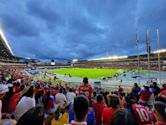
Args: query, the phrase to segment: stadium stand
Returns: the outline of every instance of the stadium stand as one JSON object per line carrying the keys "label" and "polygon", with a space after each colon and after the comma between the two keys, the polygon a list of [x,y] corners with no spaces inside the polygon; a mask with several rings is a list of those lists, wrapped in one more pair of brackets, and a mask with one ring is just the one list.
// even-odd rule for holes
{"label": "stadium stand", "polygon": [[[126,58],[116,59],[111,59],[95,60],[82,60],[74,63],[73,66],[74,67],[92,67],[103,68],[107,68],[124,69],[137,69],[138,67],[138,57],[136,56],[130,56]],[[158,70],[158,53],[152,53],[150,56],[150,69],[153,70]],[[139,60],[140,69],[147,69],[148,67],[147,59],[147,55],[145,54],[143,55],[139,55],[139,58],[140,62]],[[160,61],[161,59],[160,64],[162,68],[161,69],[161,70],[166,71],[166,66],[165,68],[166,62],[166,51],[160,53]]]}
{"label": "stadium stand", "polygon": [[[136,83],[133,83],[133,87],[127,92],[123,92],[123,86],[119,86],[118,90],[109,92],[102,90],[96,91],[88,82],[88,78],[83,78],[83,83],[77,87],[73,86],[67,86],[69,84],[61,85],[61,81],[54,81],[54,83],[49,80],[37,80],[31,75],[25,72],[28,63],[31,62],[31,67],[45,68],[66,67],[86,67],[109,68],[137,69],[137,56],[131,56],[127,58],[104,60],[92,60],[90,61],[84,60],[73,63],[61,64],[56,64],[52,67],[51,64],[39,64],[34,60],[27,60],[23,58],[15,57],[2,33],[0,35],[0,125],[70,125],[148,125],[166,125],[166,84],[161,85],[157,85],[157,83],[153,82],[149,85],[140,86]],[[158,56],[157,53],[152,53],[150,61],[152,70],[157,70],[158,61],[157,63]],[[140,55],[140,67],[143,69],[147,69],[147,59],[146,55]],[[162,70],[165,71],[164,67],[166,62],[166,51],[160,53]],[[26,61],[20,62],[21,59]]]}
{"label": "stadium stand", "polygon": [[5,38],[2,32],[0,30],[0,58],[3,59],[12,59],[13,57],[13,53]]}

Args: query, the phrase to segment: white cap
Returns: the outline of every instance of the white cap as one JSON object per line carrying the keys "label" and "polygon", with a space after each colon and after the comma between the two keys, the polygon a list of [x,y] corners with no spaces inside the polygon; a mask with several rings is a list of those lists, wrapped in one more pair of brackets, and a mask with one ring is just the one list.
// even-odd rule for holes
{"label": "white cap", "polygon": [[8,87],[13,87],[13,84],[12,83],[8,83],[7,86]]}

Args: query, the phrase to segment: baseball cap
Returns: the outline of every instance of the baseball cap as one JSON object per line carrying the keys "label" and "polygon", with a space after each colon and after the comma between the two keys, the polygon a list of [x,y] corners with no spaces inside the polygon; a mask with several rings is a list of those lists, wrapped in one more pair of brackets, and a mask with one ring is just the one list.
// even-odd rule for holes
{"label": "baseball cap", "polygon": [[13,87],[13,84],[12,83],[8,83],[7,86],[8,87]]}

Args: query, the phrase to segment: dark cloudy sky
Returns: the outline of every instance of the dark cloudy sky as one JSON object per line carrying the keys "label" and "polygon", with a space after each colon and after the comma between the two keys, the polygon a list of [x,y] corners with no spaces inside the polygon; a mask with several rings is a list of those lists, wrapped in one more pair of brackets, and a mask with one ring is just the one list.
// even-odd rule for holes
{"label": "dark cloudy sky", "polygon": [[76,58],[83,59],[113,55],[132,55],[137,53],[135,45],[135,39],[136,31],[138,31],[139,37],[139,52],[143,54],[146,50],[145,43],[145,35],[146,29],[148,29],[151,42],[152,50],[157,50],[156,32],[156,28],[159,28],[160,32],[160,36],[161,48],[166,48],[166,0],[0,0],[0,24],[9,43],[15,55],[23,57],[27,57],[45,59],[61,58],[68,59]]}

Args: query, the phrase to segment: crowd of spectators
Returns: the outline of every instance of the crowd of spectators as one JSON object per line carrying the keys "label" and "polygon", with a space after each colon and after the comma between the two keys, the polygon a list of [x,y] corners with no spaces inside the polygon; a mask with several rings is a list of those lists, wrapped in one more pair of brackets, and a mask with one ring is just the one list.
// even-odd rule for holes
{"label": "crowd of spectators", "polygon": [[13,67],[2,67],[0,70],[0,125],[155,125],[166,125],[166,84],[159,86],[155,81],[149,85],[145,85],[141,87],[135,82],[133,86],[129,92],[124,92],[122,86],[118,87],[117,91],[113,92],[97,91],[94,90],[91,84],[88,83],[88,77],[83,78],[83,83],[77,88],[73,87],[69,87],[66,85],[52,84],[51,82],[47,82],[39,80],[35,80],[28,75],[21,69]]}

